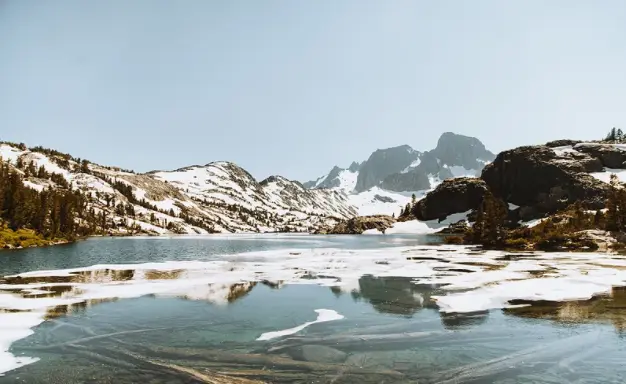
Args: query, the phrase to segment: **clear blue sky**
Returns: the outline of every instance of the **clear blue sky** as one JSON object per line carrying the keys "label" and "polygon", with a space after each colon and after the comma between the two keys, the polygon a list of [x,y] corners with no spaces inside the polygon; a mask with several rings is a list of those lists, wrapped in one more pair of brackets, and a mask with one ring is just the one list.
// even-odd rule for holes
{"label": "clear blue sky", "polygon": [[226,160],[238,163],[260,179],[275,173],[305,181],[328,171],[333,165],[348,166],[352,160],[364,160],[374,149],[406,144],[422,150],[433,148],[441,132],[450,131],[478,137],[493,151],[560,138],[598,138],[614,126],[626,128],[626,1],[528,0],[418,1],[386,0],[262,0],[194,1],[122,0],[88,1],[0,0],[0,139],[56,148],[101,163],[144,171]]}

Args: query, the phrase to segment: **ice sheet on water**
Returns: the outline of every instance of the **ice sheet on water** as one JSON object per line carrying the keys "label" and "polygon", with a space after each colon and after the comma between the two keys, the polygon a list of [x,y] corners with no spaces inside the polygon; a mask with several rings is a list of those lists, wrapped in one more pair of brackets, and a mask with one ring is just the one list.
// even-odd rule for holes
{"label": "ice sheet on water", "polygon": [[[417,284],[441,284],[443,294],[435,297],[440,310],[446,312],[469,312],[508,307],[513,299],[560,301],[586,299],[598,294],[609,293],[613,286],[626,286],[626,257],[591,253],[517,253],[513,255],[498,251],[481,252],[471,247],[446,245],[436,246],[396,247],[361,250],[326,248],[317,244],[318,248],[284,249],[229,255],[210,261],[175,261],[135,264],[101,265],[63,270],[35,271],[5,277],[0,289],[0,373],[34,361],[28,358],[12,356],[8,351],[10,344],[29,335],[33,327],[45,320],[48,309],[58,306],[69,306],[117,298],[130,298],[152,295],[159,297],[178,297],[190,300],[202,300],[218,304],[226,303],[251,289],[251,283],[266,281],[282,284],[313,284],[337,287],[344,291],[359,290],[359,277],[364,275],[409,277]],[[326,319],[330,312],[323,312],[318,319]],[[311,240],[317,237],[303,236]]]}

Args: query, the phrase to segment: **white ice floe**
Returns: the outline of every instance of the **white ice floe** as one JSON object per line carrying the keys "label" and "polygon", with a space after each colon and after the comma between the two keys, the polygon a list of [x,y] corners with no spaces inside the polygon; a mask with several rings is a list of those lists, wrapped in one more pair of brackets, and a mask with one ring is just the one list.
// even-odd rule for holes
{"label": "white ice floe", "polygon": [[[359,289],[358,281],[364,275],[409,277],[416,284],[433,284],[441,286],[443,294],[434,297],[442,312],[468,312],[509,307],[511,299],[560,301],[586,299],[598,294],[608,294],[614,286],[626,286],[626,256],[586,253],[516,253],[514,258],[504,257],[508,253],[497,251],[481,252],[472,247],[447,245],[435,246],[398,247],[362,250],[323,248],[323,243],[315,244],[317,248],[287,249],[224,255],[217,260],[203,261],[172,261],[137,264],[99,265],[73,269],[29,272],[8,278],[0,287],[0,373],[36,361],[25,357],[16,357],[7,352],[10,344],[31,334],[31,328],[43,321],[47,310],[56,306],[95,302],[106,299],[139,297],[149,295],[207,301],[216,304],[226,303],[253,288],[255,282],[268,281],[284,284],[313,284],[338,287],[345,292]],[[68,286],[60,296],[45,296],[40,294],[54,286]],[[330,312],[318,312],[320,316],[315,322],[333,317]],[[316,236],[300,236],[293,239],[319,241]],[[277,331],[282,335],[302,329],[298,327],[290,330]],[[62,283],[54,282],[64,277],[73,277]],[[270,235],[263,237],[269,240],[280,237]]]}
{"label": "white ice floe", "polygon": [[44,321],[42,314],[38,313],[0,313],[0,377],[5,372],[18,368],[25,365],[33,363],[40,359],[36,358],[23,356],[16,356],[9,352],[9,348],[14,341],[27,337],[33,333],[32,329]]}
{"label": "white ice floe", "polygon": [[313,324],[343,319],[345,317],[333,310],[325,309],[316,309],[315,311],[318,315],[317,319],[313,321],[307,322],[303,324],[293,328],[277,331],[264,333],[256,340],[264,341],[283,336],[290,335],[296,333]]}

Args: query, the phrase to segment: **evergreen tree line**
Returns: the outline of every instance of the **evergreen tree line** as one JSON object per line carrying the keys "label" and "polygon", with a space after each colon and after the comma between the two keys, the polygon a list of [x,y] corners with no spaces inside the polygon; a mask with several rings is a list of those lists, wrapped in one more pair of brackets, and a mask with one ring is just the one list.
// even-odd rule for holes
{"label": "evergreen tree line", "polygon": [[407,203],[405,207],[401,209],[400,213],[398,217],[401,218],[407,218],[413,216],[414,216],[414,210],[416,209],[417,203],[416,195],[412,194],[411,198],[411,202]]}
{"label": "evergreen tree line", "polygon": [[78,236],[90,234],[90,226],[77,224],[81,222],[95,221],[95,212],[87,208],[88,198],[79,191],[68,188],[49,188],[42,191],[38,191],[25,186],[21,175],[10,168],[9,164],[0,160],[0,222],[14,231],[23,228],[32,229],[46,238],[53,239],[58,238],[73,239]]}
{"label": "evergreen tree line", "polygon": [[611,187],[606,202],[606,214],[602,210],[592,211],[587,211],[581,202],[576,202],[564,210],[544,220],[539,224],[531,228],[518,226],[507,219],[508,211],[506,203],[489,192],[485,194],[482,203],[475,212],[475,221],[472,227],[467,230],[463,238],[451,238],[449,242],[461,242],[473,244],[480,244],[487,247],[507,247],[524,246],[532,244],[541,249],[554,249],[567,245],[572,245],[594,249],[598,245],[582,236],[581,231],[593,229],[602,229],[613,232],[626,232],[626,190],[619,181],[616,175],[612,173],[610,183]]}
{"label": "evergreen tree line", "polygon": [[609,132],[603,141],[621,142],[625,140],[626,138],[622,130],[617,128],[613,127]]}

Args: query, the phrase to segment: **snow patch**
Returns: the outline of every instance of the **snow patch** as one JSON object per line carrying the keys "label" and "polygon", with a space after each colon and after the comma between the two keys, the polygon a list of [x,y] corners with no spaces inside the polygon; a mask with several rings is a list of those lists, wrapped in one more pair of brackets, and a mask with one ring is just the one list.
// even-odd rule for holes
{"label": "snow patch", "polygon": [[[448,226],[461,220],[467,220],[467,216],[471,211],[460,213],[450,215],[444,220],[440,222],[437,220],[424,221],[414,220],[402,222],[397,222],[390,228],[385,231],[385,234],[429,234],[434,233]],[[382,233],[376,229],[372,229],[362,232],[366,235],[382,235]]]}
{"label": "snow patch", "polygon": [[454,178],[461,177],[474,177],[480,174],[480,171],[476,169],[466,169],[465,167],[461,166],[445,166],[445,168],[448,168],[451,172]]}
{"label": "snow patch", "polygon": [[626,169],[619,169],[605,168],[603,172],[594,172],[590,173],[591,176],[597,179],[606,183],[610,183],[611,174],[615,174],[622,183],[626,182]]}
{"label": "snow patch", "polygon": [[339,320],[343,319],[345,317],[333,310],[323,309],[316,309],[315,311],[318,315],[317,319],[313,321],[307,322],[303,324],[293,328],[277,331],[264,333],[256,340],[263,341],[296,333],[313,324],[324,322]]}
{"label": "snow patch", "polygon": [[574,149],[572,145],[567,145],[565,146],[553,147],[552,149],[554,153],[558,156],[566,156],[571,153],[578,153],[578,151]]}
{"label": "snow patch", "polygon": [[17,158],[25,152],[6,144],[0,144],[0,157],[4,161],[11,163],[14,165],[17,163]]}
{"label": "snow patch", "polygon": [[410,165],[400,172],[401,173],[407,173],[412,169],[416,167],[421,163],[421,159],[419,158],[417,158],[417,159],[410,164]]}

